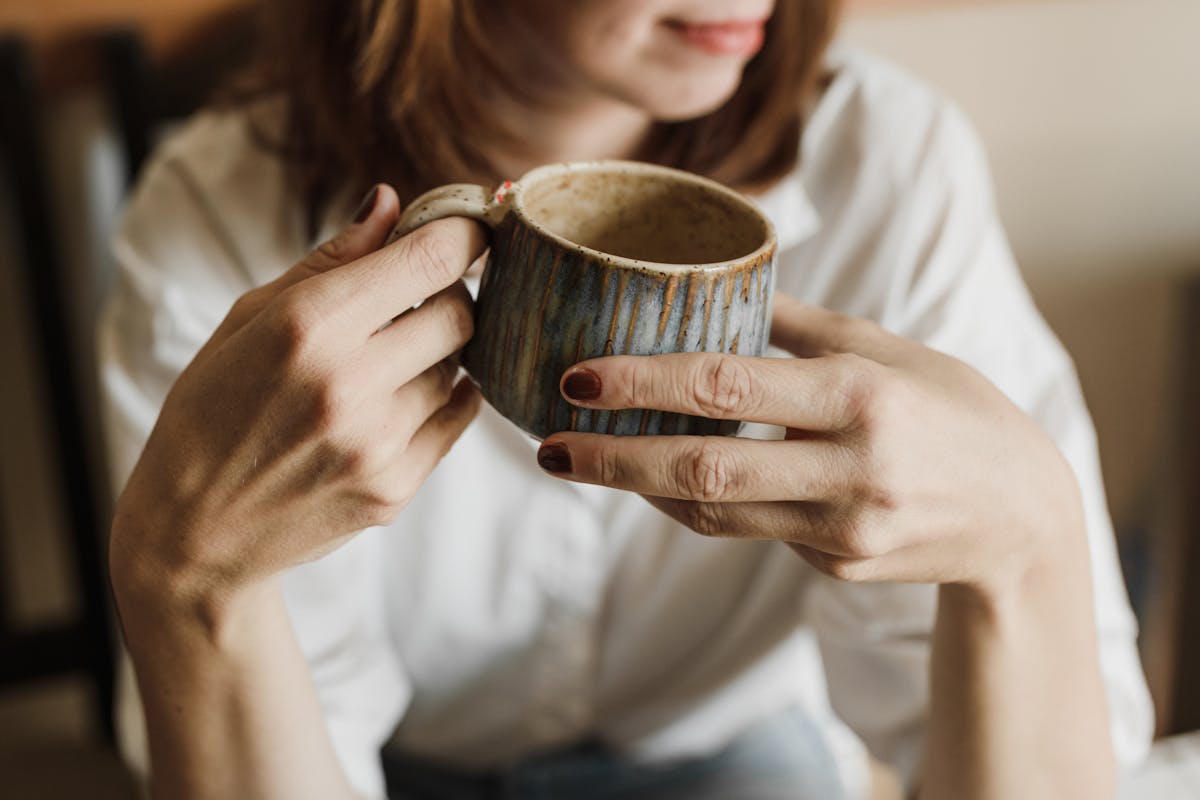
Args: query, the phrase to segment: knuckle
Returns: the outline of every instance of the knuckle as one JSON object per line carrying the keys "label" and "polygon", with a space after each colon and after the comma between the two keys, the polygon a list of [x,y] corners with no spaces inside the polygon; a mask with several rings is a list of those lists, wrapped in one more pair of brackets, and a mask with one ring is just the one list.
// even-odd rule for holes
{"label": "knuckle", "polygon": [[[356,485],[364,484],[370,473],[368,465],[369,456],[362,448],[352,447],[337,448],[339,465],[342,476],[348,478]],[[370,499],[373,495],[368,491],[363,492]]]}
{"label": "knuckle", "polygon": [[838,392],[832,395],[840,405],[840,414],[845,427],[855,427],[868,425],[874,421],[877,416],[879,399],[885,388],[884,384],[886,379],[884,368],[876,362],[854,353],[845,353],[834,356],[842,373]]}
{"label": "knuckle", "polygon": [[450,361],[442,360],[434,368],[435,372],[434,376],[436,381],[435,388],[435,393],[439,406],[444,404],[451,396],[457,374],[457,369]]}
{"label": "knuckle", "polygon": [[904,505],[904,497],[909,491],[906,481],[912,480],[907,469],[900,467],[888,453],[888,448],[881,443],[878,437],[870,437],[859,445],[859,469],[857,477],[851,484],[851,495],[855,508],[865,512],[894,513]]}
{"label": "knuckle", "polygon": [[887,481],[877,480],[867,482],[859,486],[857,492],[859,504],[865,509],[887,513],[893,513],[899,510],[902,505],[901,493],[895,485]]}
{"label": "knuckle", "polygon": [[457,292],[447,292],[439,306],[453,338],[457,344],[462,344],[469,340],[474,332],[473,308],[468,297],[466,301],[459,297]]}
{"label": "knuckle", "polygon": [[596,449],[595,460],[595,465],[599,482],[607,486],[615,486],[624,485],[617,482],[623,479],[625,472],[615,449],[610,447],[601,446]]}
{"label": "knuckle", "polygon": [[735,477],[735,470],[733,466],[731,453],[716,440],[704,437],[693,449],[677,462],[679,473],[676,481],[688,497],[706,504],[725,499],[732,499]]}
{"label": "knuckle", "polygon": [[266,305],[269,298],[266,287],[261,286],[250,290],[237,298],[230,309],[229,316],[239,320],[246,320],[252,318]]}
{"label": "knuckle", "polygon": [[376,508],[378,521],[375,525],[387,525],[393,522],[400,514],[407,505],[409,498],[404,498],[406,499],[379,503]]}
{"label": "knuckle", "polygon": [[389,459],[381,447],[373,444],[362,444],[348,450],[345,457],[345,463],[347,471],[352,478],[366,486],[372,497],[385,500],[390,496],[385,484],[380,483],[379,476],[384,473]]}
{"label": "knuckle", "polygon": [[864,582],[871,579],[873,567],[871,560],[855,556],[829,552],[825,550],[813,548],[807,548],[804,557],[818,571],[839,581],[854,583]]}
{"label": "knuckle", "polygon": [[279,295],[277,312],[274,316],[274,323],[287,358],[292,362],[305,361],[312,355],[320,339],[319,331],[321,327],[322,319],[316,304],[309,294],[294,287]]}
{"label": "knuckle", "polygon": [[793,547],[814,569],[823,574],[829,574],[828,563],[831,558],[829,554],[814,547],[798,544]]}
{"label": "knuckle", "polygon": [[315,250],[310,262],[315,262],[316,266],[335,265],[340,265],[353,259],[351,235],[345,231],[321,243]]}
{"label": "knuckle", "polygon": [[403,253],[406,264],[418,274],[428,285],[439,288],[447,286],[463,271],[457,268],[454,245],[449,235],[443,232],[439,226],[433,224],[420,227],[403,239]]}
{"label": "knuckle", "polygon": [[410,487],[405,479],[390,467],[389,459],[377,449],[362,449],[354,451],[351,468],[357,473],[351,479],[357,501],[355,505],[362,517],[359,521],[365,526],[386,524],[394,519],[411,500],[416,487]]}
{"label": "knuckle", "polygon": [[651,404],[649,388],[653,379],[647,372],[648,358],[633,358],[623,361],[626,370],[623,380],[617,380],[617,386],[624,386],[627,393],[626,404],[632,408],[639,408],[646,407]]}
{"label": "knuckle", "polygon": [[693,503],[688,505],[687,518],[687,526],[698,534],[710,538],[720,538],[728,536],[726,514],[723,506],[716,503]]}
{"label": "knuckle", "polygon": [[397,478],[394,474],[383,473],[369,483],[371,503],[380,514],[389,520],[395,517],[408,503],[415,492],[408,482]]}
{"label": "knuckle", "polygon": [[825,559],[825,572],[837,580],[850,583],[861,583],[870,579],[869,562],[851,557],[829,556]]}
{"label": "knuckle", "polygon": [[355,504],[351,522],[353,528],[360,529],[390,524],[399,514],[404,507],[395,503],[370,496],[365,496]]}
{"label": "knuckle", "polygon": [[715,356],[705,358],[698,373],[694,388],[694,399],[699,410],[709,417],[720,417],[739,413],[749,407],[755,399],[757,383],[748,367],[739,359],[726,356]]}
{"label": "knuckle", "polygon": [[328,439],[333,439],[341,430],[346,421],[350,416],[356,396],[334,372],[319,377],[315,380],[313,390],[313,428]]}
{"label": "knuckle", "polygon": [[854,560],[874,558],[884,554],[878,532],[863,519],[861,514],[843,526],[839,533],[842,546],[847,557]]}

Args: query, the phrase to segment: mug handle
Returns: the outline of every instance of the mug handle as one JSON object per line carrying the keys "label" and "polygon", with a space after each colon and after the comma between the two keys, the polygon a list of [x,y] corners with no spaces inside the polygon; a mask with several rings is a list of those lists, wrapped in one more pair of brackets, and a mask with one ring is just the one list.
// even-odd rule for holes
{"label": "mug handle", "polygon": [[461,216],[477,220],[493,228],[501,221],[508,211],[507,197],[513,186],[513,181],[506,181],[494,191],[490,191],[479,185],[462,183],[450,184],[435,188],[419,196],[406,207],[385,243],[389,244],[429,222],[451,216]]}

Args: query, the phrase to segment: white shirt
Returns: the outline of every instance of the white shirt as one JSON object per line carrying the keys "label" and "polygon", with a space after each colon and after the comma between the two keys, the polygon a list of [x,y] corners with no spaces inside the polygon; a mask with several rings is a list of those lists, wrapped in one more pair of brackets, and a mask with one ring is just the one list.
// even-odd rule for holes
{"label": "white shirt", "polygon": [[[531,440],[486,407],[393,525],[366,531],[331,556],[291,571],[285,578],[286,599],[339,755],[354,785],[374,797],[383,793],[377,750],[390,737],[406,750],[470,767],[501,766],[532,752],[594,734],[634,758],[654,760],[713,752],[756,720],[796,703],[808,709],[826,731],[844,781],[857,793],[866,785],[863,743],[911,780],[921,756],[935,587],[919,585],[851,585],[819,574],[780,544],[707,539],[693,534],[631,494],[547,478],[536,465]],[[1043,426],[1071,461],[1085,497],[1095,588],[1095,611],[1117,755],[1125,766],[1142,759],[1151,737],[1152,713],[1135,645],[1136,630],[1118,567],[1092,429],[1070,360],[1029,300],[997,218],[985,156],[964,116],[937,94],[885,63],[857,54],[841,54],[835,78],[808,120],[799,168],[758,200],[778,228],[778,289],[810,302],[866,318],[973,364]],[[198,116],[159,150],[134,195],[116,245],[120,274],[101,324],[99,345],[113,475],[125,482],[170,386],[239,295],[288,268],[310,249],[295,198],[285,195],[280,162],[251,145],[242,115],[208,113]],[[121,722],[126,750],[139,762],[144,736],[126,669]],[[326,235],[346,221],[329,219]]]}

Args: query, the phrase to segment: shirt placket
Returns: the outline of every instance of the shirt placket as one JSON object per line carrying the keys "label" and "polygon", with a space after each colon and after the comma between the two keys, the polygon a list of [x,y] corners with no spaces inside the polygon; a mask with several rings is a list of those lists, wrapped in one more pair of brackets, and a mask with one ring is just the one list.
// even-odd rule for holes
{"label": "shirt placket", "polygon": [[593,723],[599,618],[604,588],[605,557],[600,519],[572,487],[569,500],[564,498],[561,511],[554,512],[562,519],[552,535],[539,544],[539,579],[545,598],[545,613],[539,637],[532,678],[532,701],[529,716],[530,733],[535,747],[540,749],[581,738]]}

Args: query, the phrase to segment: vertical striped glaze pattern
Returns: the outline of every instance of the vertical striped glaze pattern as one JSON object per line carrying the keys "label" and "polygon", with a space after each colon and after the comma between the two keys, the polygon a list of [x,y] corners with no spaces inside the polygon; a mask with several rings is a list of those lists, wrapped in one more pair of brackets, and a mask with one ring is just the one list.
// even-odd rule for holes
{"label": "vertical striped glaze pattern", "polygon": [[741,423],[647,410],[592,411],[571,405],[561,398],[558,382],[565,370],[582,359],[605,355],[647,355],[686,351],[707,351],[762,356],[767,348],[774,277],[774,248],[726,267],[666,273],[618,265],[611,258],[565,246],[510,214],[498,225],[477,299],[475,334],[464,352],[463,363],[486,399],[504,416],[538,439],[563,430],[629,435],[678,434],[735,434]]}

